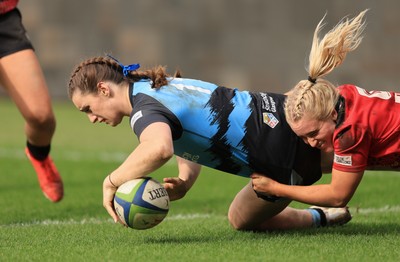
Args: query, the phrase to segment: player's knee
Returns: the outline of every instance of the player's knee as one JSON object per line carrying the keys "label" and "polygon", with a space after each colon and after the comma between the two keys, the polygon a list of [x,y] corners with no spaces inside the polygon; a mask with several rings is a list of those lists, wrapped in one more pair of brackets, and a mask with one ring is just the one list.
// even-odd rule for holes
{"label": "player's knee", "polygon": [[236,230],[249,230],[248,226],[243,219],[239,211],[231,206],[229,209],[228,214],[228,219],[231,226]]}
{"label": "player's knee", "polygon": [[56,121],[53,114],[36,113],[32,113],[25,117],[27,124],[33,128],[37,129],[42,130],[54,131],[56,126]]}
{"label": "player's knee", "polygon": [[228,214],[228,219],[231,226],[236,230],[242,230],[242,227],[240,221],[238,221],[235,215],[233,215],[230,211]]}

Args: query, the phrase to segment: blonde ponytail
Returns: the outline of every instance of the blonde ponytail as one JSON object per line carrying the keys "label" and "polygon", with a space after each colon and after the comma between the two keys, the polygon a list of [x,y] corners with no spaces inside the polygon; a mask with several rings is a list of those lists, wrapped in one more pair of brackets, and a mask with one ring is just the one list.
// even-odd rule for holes
{"label": "blonde ponytail", "polygon": [[352,19],[343,19],[320,40],[319,34],[324,25],[323,22],[325,15],[317,26],[314,33],[312,45],[309,57],[308,74],[308,79],[300,81],[290,92],[285,104],[285,112],[288,124],[300,121],[306,112],[309,116],[318,120],[323,120],[330,116],[338,99],[338,95],[335,86],[327,80],[320,78],[332,72],[337,67],[342,64],[348,52],[355,50],[362,41],[362,33],[366,26],[363,18],[368,10],[364,10],[359,15]]}

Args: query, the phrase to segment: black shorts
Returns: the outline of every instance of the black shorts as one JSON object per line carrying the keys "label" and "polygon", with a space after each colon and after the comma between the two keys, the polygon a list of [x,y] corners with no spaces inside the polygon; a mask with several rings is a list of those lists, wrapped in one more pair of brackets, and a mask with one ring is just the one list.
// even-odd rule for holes
{"label": "black shorts", "polygon": [[[322,175],[321,166],[321,154],[320,150],[312,147],[306,144],[300,139],[298,141],[295,160],[292,172],[291,171],[289,185],[311,185],[320,179]],[[262,194],[255,191],[258,197],[270,202],[275,202],[283,200],[286,200],[286,198],[276,197],[278,196],[266,195]]]}
{"label": "black shorts", "polygon": [[22,19],[20,11],[16,7],[15,9],[4,14],[0,14],[0,58],[17,52],[22,50],[29,49],[34,49],[28,37],[27,36],[26,31],[22,23]]}
{"label": "black shorts", "polygon": [[321,164],[321,153],[319,149],[310,146],[305,144],[300,138],[297,145],[297,150],[293,170],[300,176],[302,181],[300,184],[305,185],[309,185],[313,184],[320,179],[322,175]]}

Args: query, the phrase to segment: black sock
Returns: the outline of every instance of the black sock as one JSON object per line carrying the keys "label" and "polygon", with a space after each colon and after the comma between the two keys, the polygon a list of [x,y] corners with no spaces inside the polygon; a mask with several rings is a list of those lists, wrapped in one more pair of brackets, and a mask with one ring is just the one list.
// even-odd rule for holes
{"label": "black sock", "polygon": [[36,158],[35,159],[40,161],[45,159],[49,154],[51,146],[50,144],[47,146],[37,146],[30,144],[27,140],[27,146],[32,157]]}

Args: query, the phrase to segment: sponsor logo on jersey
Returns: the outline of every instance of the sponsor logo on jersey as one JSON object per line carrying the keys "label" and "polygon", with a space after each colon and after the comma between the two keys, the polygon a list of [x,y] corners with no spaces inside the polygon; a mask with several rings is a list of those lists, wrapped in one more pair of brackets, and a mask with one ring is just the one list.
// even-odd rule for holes
{"label": "sponsor logo on jersey", "polygon": [[335,154],[334,157],[334,161],[335,163],[347,166],[352,166],[352,157],[350,156],[342,156]]}
{"label": "sponsor logo on jersey", "polygon": [[267,111],[274,112],[276,112],[276,103],[273,98],[268,95],[269,94],[264,93],[260,93],[261,96],[263,100],[263,103],[262,108]]}
{"label": "sponsor logo on jersey", "polygon": [[137,112],[132,116],[130,124],[131,124],[131,128],[133,129],[136,121],[142,117],[143,115],[141,110]]}
{"label": "sponsor logo on jersey", "polygon": [[181,157],[184,159],[197,163],[200,157],[199,155],[192,155],[191,153],[185,152],[184,152]]}
{"label": "sponsor logo on jersey", "polygon": [[272,128],[274,128],[279,122],[279,120],[271,113],[263,113],[263,122]]}

